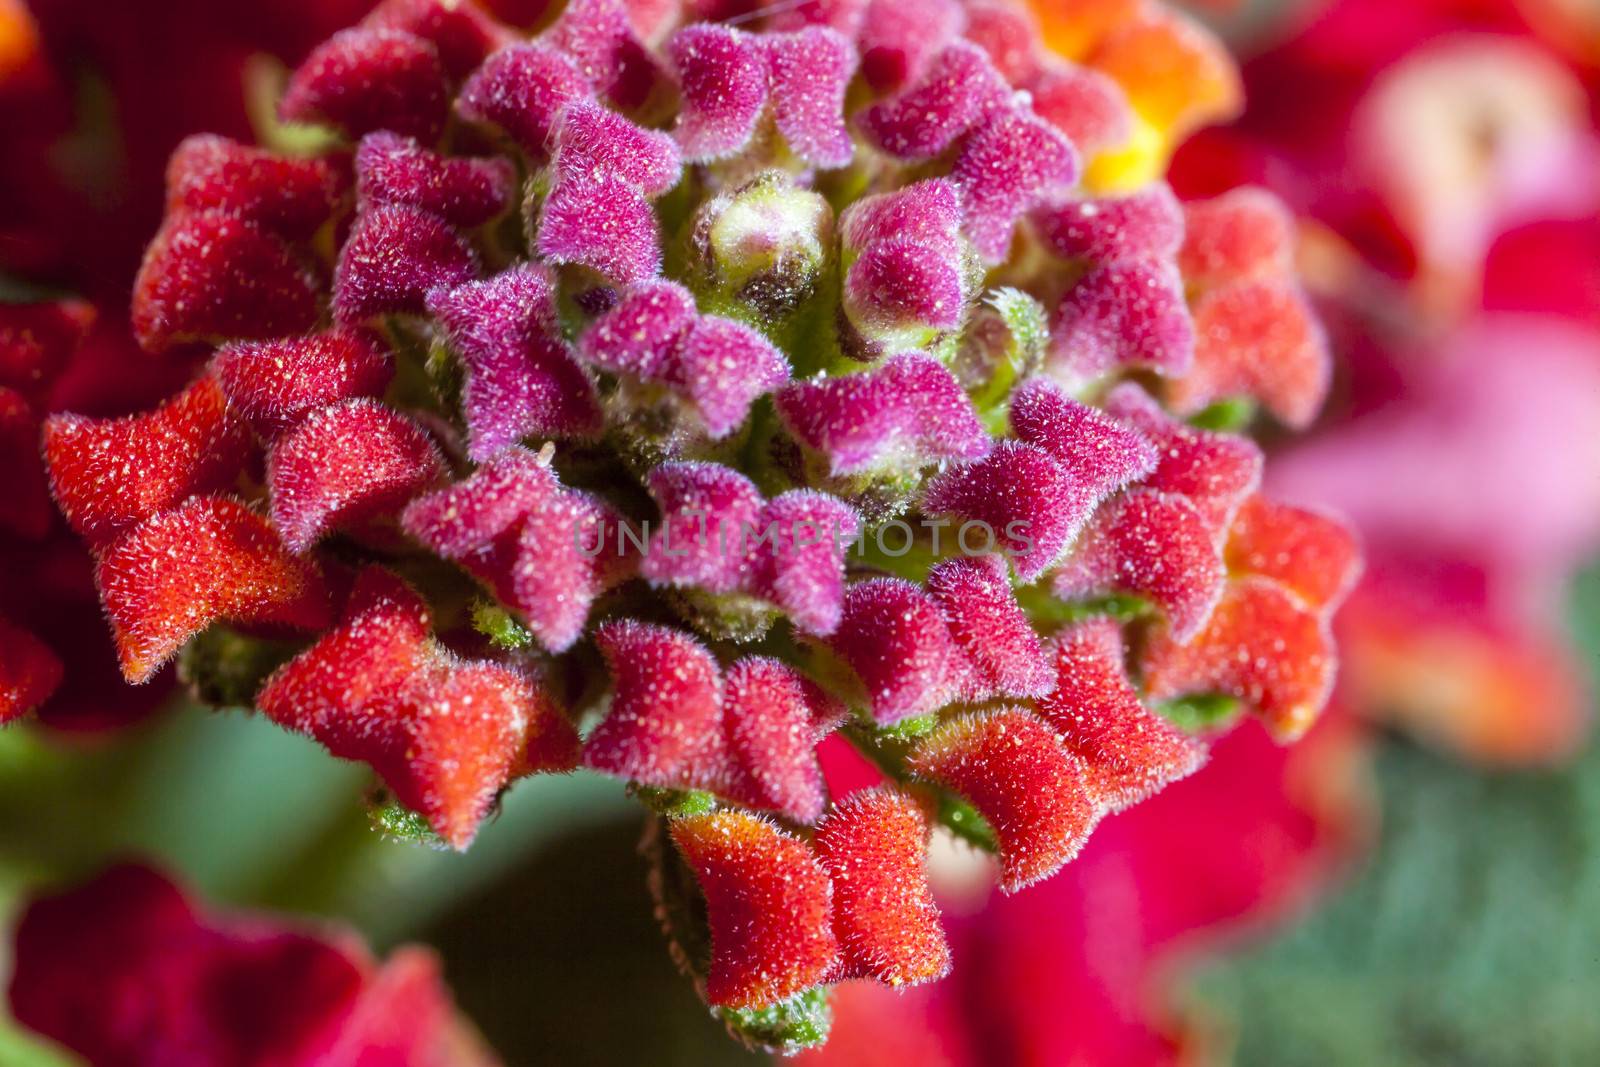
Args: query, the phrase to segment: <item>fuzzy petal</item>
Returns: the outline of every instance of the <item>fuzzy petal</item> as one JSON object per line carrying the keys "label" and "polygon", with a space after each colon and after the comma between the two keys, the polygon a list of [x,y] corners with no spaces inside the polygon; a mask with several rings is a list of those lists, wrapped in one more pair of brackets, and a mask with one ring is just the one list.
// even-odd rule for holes
{"label": "fuzzy petal", "polygon": [[1147,367],[1169,377],[1188,373],[1194,358],[1195,334],[1178,273],[1170,266],[1146,260],[1132,260],[1094,267],[1066,293],[1058,307],[1052,329],[1051,359],[1078,375],[1093,377],[1127,366]]}
{"label": "fuzzy petal", "polygon": [[168,215],[184,212],[221,211],[294,240],[308,238],[333,215],[341,190],[340,174],[324,159],[283,157],[212,134],[195,134],[179,144],[168,161],[166,176]]}
{"label": "fuzzy petal", "polygon": [[671,41],[668,51],[680,82],[683,100],[674,134],[688,162],[709,162],[728,157],[749,144],[767,102],[769,78],[766,55],[757,38],[736,29],[712,24],[696,24],[680,30]]}
{"label": "fuzzy petal", "polygon": [[407,205],[432,214],[453,225],[470,229],[484,224],[506,212],[516,192],[516,170],[507,159],[450,158],[430,151],[415,141],[386,131],[368,135],[361,143],[355,161],[358,194],[364,207],[385,204]]}
{"label": "fuzzy petal", "polygon": [[353,140],[382,128],[432,144],[441,136],[449,110],[449,91],[437,48],[427,40],[399,30],[358,28],[337,33],[313,51],[291,77],[279,104],[279,115],[288,122],[331,124]]}
{"label": "fuzzy petal", "polygon": [[354,397],[380,397],[393,377],[394,367],[386,347],[375,333],[337,329],[324,333],[272,341],[239,343],[220,350],[214,360],[214,372],[233,414],[246,421],[261,435],[271,438],[317,409]]}
{"label": "fuzzy petal", "polygon": [[998,697],[1041,697],[1050,692],[1054,681],[1043,645],[1012,593],[1005,561],[998,555],[960,557],[937,564],[928,575],[927,588],[944,612],[953,639],[963,653],[975,688],[963,695],[966,700],[981,701]]}
{"label": "fuzzy petal", "polygon": [[393,204],[376,207],[360,217],[340,253],[334,280],[334,309],[336,322],[351,327],[381,315],[401,313],[423,314],[425,294],[436,287],[461,285],[477,275],[477,257],[469,245],[439,217],[410,206]]}
{"label": "fuzzy petal", "polygon": [[957,651],[939,605],[920,588],[899,578],[876,578],[850,586],[846,592],[841,623],[826,642],[851,667],[864,689],[873,718],[884,725],[936,711],[954,696],[954,663]]}

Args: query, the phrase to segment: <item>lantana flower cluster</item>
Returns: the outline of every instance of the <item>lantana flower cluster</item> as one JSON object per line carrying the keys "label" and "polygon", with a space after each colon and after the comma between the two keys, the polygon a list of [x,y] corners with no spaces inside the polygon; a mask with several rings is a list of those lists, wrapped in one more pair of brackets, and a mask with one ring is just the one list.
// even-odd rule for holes
{"label": "lantana flower cluster", "polygon": [[[194,382],[155,411],[113,421],[56,414],[42,428],[49,481],[63,515],[94,551],[98,584],[128,682],[146,682],[172,660],[204,699],[241,704],[377,773],[376,818],[386,829],[465,849],[517,778],[581,767],[624,779],[660,820],[652,885],[677,957],[712,1005],[744,1039],[791,1050],[824,1037],[827,985],[854,978],[904,985],[938,979],[951,963],[924,864],[936,826],[996,853],[1002,890],[1021,890],[1069,862],[1098,823],[1202,765],[1210,737],[1247,711],[1288,742],[1322,709],[1335,667],[1327,620],[1358,568],[1353,540],[1337,521],[1260,497],[1261,449],[1238,430],[1257,418],[1297,429],[1315,416],[1329,379],[1321,333],[1294,277],[1292,219],[1257,189],[1182,205],[1157,176],[1173,139],[1232,105],[1231,68],[1208,36],[1164,8],[1121,2],[1033,12],[1004,0],[843,0],[774,5],[572,0],[534,27],[506,27],[465,1],[391,0],[318,48],[287,78],[280,118],[323,130],[322,153],[296,156],[197,134],[172,156],[166,219],[137,276],[131,320],[145,348],[198,364]],[[882,786],[830,798],[817,749],[842,738],[879,767]]]}

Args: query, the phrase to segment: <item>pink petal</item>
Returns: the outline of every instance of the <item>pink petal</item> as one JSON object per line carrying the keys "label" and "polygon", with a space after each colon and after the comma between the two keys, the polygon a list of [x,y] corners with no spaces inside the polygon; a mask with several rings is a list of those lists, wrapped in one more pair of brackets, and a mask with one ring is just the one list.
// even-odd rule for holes
{"label": "pink petal", "polygon": [[1032,378],[1013,391],[1008,423],[1019,439],[1038,446],[1052,454],[1095,502],[1150,474],[1157,464],[1156,448],[1143,435],[1096,409],[1073,400],[1046,378]]}
{"label": "pink petal", "polygon": [[679,284],[664,279],[645,283],[623,294],[616,306],[592,324],[579,341],[579,352],[588,365],[617,374],[628,374],[648,380],[659,380],[686,333],[697,322],[698,314],[693,295]]}
{"label": "pink petal", "polygon": [[1007,258],[1016,221],[1053,189],[1073,183],[1079,171],[1078,155],[1071,142],[1051,125],[1021,107],[994,111],[977,124],[964,144],[952,170],[952,179],[962,192],[966,221],[965,229],[979,253],[992,265]]}
{"label": "pink petal", "polygon": [[460,115],[469,121],[498,127],[520,146],[536,165],[546,160],[550,139],[561,113],[569,102],[591,99],[590,87],[574,63],[560,52],[544,44],[526,43],[507,46],[488,58],[464,85],[455,105]]}
{"label": "pink petal", "polygon": [[856,68],[857,52],[849,40],[834,30],[814,27],[794,33],[763,36],[772,83],[771,94],[776,124],[792,150],[804,162],[820,168],[838,168],[849,164],[855,150],[843,117],[845,95]]}
{"label": "pink petal", "polygon": [[561,338],[556,321],[554,282],[546,268],[527,263],[485,280],[430,293],[427,306],[444,325],[468,372],[462,403],[469,431],[471,457],[480,461],[526,437],[586,437],[598,431],[602,420],[594,385],[580,367],[570,346]]}
{"label": "pink petal", "polygon": [[791,383],[776,394],[776,406],[785,426],[803,445],[829,458],[834,475],[850,474],[888,465],[917,465],[942,459],[975,458],[987,452],[990,443],[967,397],[947,368],[932,358],[917,353],[892,357],[873,369],[859,373]]}
{"label": "pink petal", "polygon": [[1051,359],[1082,376],[1096,376],[1126,366],[1147,367],[1170,377],[1185,374],[1192,363],[1195,341],[1194,330],[1185,301],[1181,278],[1172,267],[1148,261],[1123,261],[1095,267],[1064,295],[1052,326]]}
{"label": "pink petal", "polygon": [[761,528],[776,527],[776,544],[758,554],[754,564],[753,589],[777,605],[799,631],[821,637],[834,632],[841,618],[844,593],[845,555],[862,529],[856,512],[839,499],[811,490],[795,490],[782,494],[767,503],[761,515]]}
{"label": "pink petal", "polygon": [[1054,564],[1091,515],[1097,499],[1060,463],[1045,450],[1023,442],[1002,439],[985,458],[943,471],[927,486],[921,507],[930,514],[948,515],[976,526],[967,539],[980,545],[992,543],[1005,550],[1019,578],[1029,582]]}
{"label": "pink petal", "polygon": [[475,69],[497,48],[512,38],[512,33],[488,16],[474,3],[463,3],[458,0],[384,0],[363,21],[363,26],[403,31],[431,42],[436,48],[445,69],[453,80],[464,78]]}
{"label": "pink petal", "polygon": [[739,660],[728,669],[723,686],[723,713],[731,753],[739,769],[741,782],[732,798],[755,809],[774,811],[803,824],[815,823],[827,803],[822,770],[815,750],[819,739],[815,729],[816,705],[828,700],[814,685],[782,661],[753,657]]}
{"label": "pink petal", "polygon": [[678,31],[669,45],[669,55],[679,78],[683,101],[674,134],[688,162],[710,162],[732,155],[749,143],[769,97],[767,58],[758,38],[735,29],[711,24],[695,24]]}
{"label": "pink petal", "polygon": [[357,398],[312,413],[276,442],[270,455],[267,475],[272,521],[290,550],[301,553],[332,529],[348,529],[367,520],[398,512],[410,499],[445,475],[444,463],[431,438],[414,421],[371,399]]}
{"label": "pink petal", "polygon": [[336,322],[351,327],[378,316],[398,313],[423,314],[425,293],[437,287],[460,285],[477,275],[477,256],[461,237],[438,217],[406,205],[385,205],[364,213],[357,221],[339,255],[334,280],[334,309]]}
{"label": "pink petal", "polygon": [[714,463],[663,463],[649,474],[648,487],[660,510],[660,521],[641,566],[641,574],[653,583],[699,587],[713,593],[730,593],[745,587],[749,578],[748,553],[745,549],[760,526],[763,499],[753,483],[740,472]]}
{"label": "pink petal", "polygon": [[1022,84],[1035,75],[1039,68],[1038,46],[1039,29],[1024,7],[999,0],[972,0],[967,4],[965,37],[983,48],[998,71],[1012,84]]}
{"label": "pink petal", "polygon": [[600,170],[615,173],[637,186],[649,197],[659,196],[674,186],[681,176],[682,162],[676,142],[667,134],[639,127],[621,115],[590,101],[573,101],[562,113],[556,135],[558,168],[564,173]]}
{"label": "pink petal", "polygon": [[841,222],[842,241],[846,248],[860,250],[880,241],[907,241],[925,246],[943,259],[958,259],[963,246],[961,234],[962,206],[960,191],[946,179],[935,178],[918,181],[891,192],[878,194],[857,200],[844,212]]}
{"label": "pink petal", "polygon": [[469,478],[443,489],[417,497],[406,508],[401,519],[405,530],[413,537],[444,558],[459,561],[514,527],[529,511],[545,506],[562,490],[552,471],[527,450],[513,447],[481,465]]}
{"label": "pink petal", "polygon": [[[845,281],[845,309],[855,327],[869,338],[919,325],[931,330],[951,330],[960,325],[965,314],[965,279],[959,262],[930,255],[928,247],[910,240],[879,240],[868,246],[852,264]],[[891,341],[887,350],[894,351],[896,347]]]}
{"label": "pink petal", "polygon": [[782,354],[763,335],[746,325],[714,316],[706,316],[690,328],[666,367],[666,378],[690,398],[712,439],[724,437],[742,424],[754,400],[789,381],[789,368]]}
{"label": "pink petal", "polygon": [[859,31],[859,42],[863,72],[869,84],[878,92],[889,92],[921,77],[931,57],[960,34],[963,21],[961,6],[953,0],[870,0]]}
{"label": "pink petal", "polygon": [[1239,504],[1259,486],[1264,456],[1254,442],[1242,436],[1196,429],[1170,416],[1140,387],[1131,383],[1116,387],[1106,398],[1103,409],[1142,432],[1156,447],[1159,463],[1143,483],[1151,489],[1188,496],[1219,532],[1227,526]]}
{"label": "pink petal", "polygon": [[[869,107],[857,117],[857,123],[875,145],[892,156],[905,161],[921,161],[937,157],[990,110],[1003,106],[1009,97],[1010,91],[981,48],[961,41],[944,49],[929,65],[926,74],[912,88],[898,96]],[[872,52],[863,46],[864,64],[872,64]],[[883,5],[881,0],[873,6],[874,10]]]}
{"label": "pink petal", "polygon": [[1056,255],[1070,259],[1086,259],[1100,264],[1130,258],[1172,260],[1184,239],[1184,211],[1165,182],[1157,182],[1126,196],[1091,199],[1069,194],[1055,196],[1032,212],[1031,218],[1041,238]]}
{"label": "pink petal", "polygon": [[643,107],[666,81],[665,71],[634,34],[626,6],[621,0],[569,0],[561,15],[544,34],[551,46],[570,56],[589,83],[612,105],[624,111],[635,111]]}
{"label": "pink petal", "polygon": [[384,131],[364,137],[356,156],[357,188],[363,207],[381,204],[407,205],[431,213],[458,227],[475,228],[505,213],[516,194],[516,169],[505,159],[447,158],[424,148],[415,141]]}
{"label": "pink petal", "polygon": [[1099,71],[1063,63],[1051,63],[1027,86],[1034,111],[1066,135],[1085,157],[1124,144],[1131,135],[1132,114],[1126,95],[1116,81]]}
{"label": "pink petal", "polygon": [[928,576],[927,588],[943,610],[953,638],[965,656],[975,688],[962,696],[977,702],[1000,696],[1020,698],[1042,696],[1050,692],[1055,681],[1043,645],[1013,595],[1004,560],[996,554],[947,560],[933,567]]}
{"label": "pink petal", "polygon": [[847,588],[841,624],[827,640],[830,647],[851,667],[864,688],[873,719],[884,725],[938,710],[954,696],[952,664],[958,654],[939,605],[917,586],[898,578],[876,578]]}
{"label": "pink petal", "polygon": [[624,285],[634,284],[659,273],[661,262],[660,233],[655,213],[638,188],[617,173],[563,174],[545,202],[540,218],[537,242],[538,253],[553,263],[583,265],[613,282]]}

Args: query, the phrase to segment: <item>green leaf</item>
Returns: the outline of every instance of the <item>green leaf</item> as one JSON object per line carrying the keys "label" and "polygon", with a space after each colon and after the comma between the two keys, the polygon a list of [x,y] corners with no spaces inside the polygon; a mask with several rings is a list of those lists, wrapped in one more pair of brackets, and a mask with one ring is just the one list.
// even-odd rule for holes
{"label": "green leaf", "polygon": [[1217,728],[1232,724],[1243,714],[1243,706],[1236,697],[1223,694],[1198,694],[1155,705],[1155,710],[1183,730],[1194,733]]}
{"label": "green leaf", "polygon": [[786,1056],[823,1044],[827,1039],[833,1021],[828,989],[819,986],[811,988],[783,1001],[760,1008],[748,1009],[718,1009],[718,1013],[734,1036],[749,1045]]}

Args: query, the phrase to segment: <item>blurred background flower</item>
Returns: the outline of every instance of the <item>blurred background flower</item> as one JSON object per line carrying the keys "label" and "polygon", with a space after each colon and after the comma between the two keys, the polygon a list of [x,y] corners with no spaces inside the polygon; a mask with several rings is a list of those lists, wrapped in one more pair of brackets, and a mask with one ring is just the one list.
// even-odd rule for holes
{"label": "blurred background flower", "polygon": [[[1186,198],[1253,181],[1281,195],[1301,217],[1301,261],[1340,359],[1333,402],[1309,438],[1276,456],[1273,493],[1346,511],[1367,542],[1367,574],[1337,622],[1345,658],[1336,709],[1303,746],[1282,750],[1252,726],[1220,744],[1209,768],[1106,826],[1061,877],[1011,899],[989,898],[957,849],[936,863],[957,964],[947,983],[902,994],[862,984],[838,997],[834,1042],[807,1064],[1483,1063],[1585,1062],[1600,1045],[1593,1008],[1600,984],[1600,766],[1590,741],[1591,667],[1600,648],[1600,576],[1584,571],[1600,550],[1600,6],[1584,0],[1207,0],[1192,5],[1222,26],[1243,58],[1244,117],[1193,135],[1174,157],[1172,184]],[[65,664],[65,684],[36,727],[0,732],[0,892],[9,904],[40,880],[85,879],[119,856],[142,854],[221,908],[267,907],[337,918],[384,953],[409,940],[435,947],[458,1003],[507,1063],[745,1063],[674,977],[640,901],[635,817],[615,787],[584,777],[526,783],[466,858],[421,852],[373,837],[358,806],[362,775],[254,719],[177,710],[88,745],[60,733],[135,718],[160,701],[105,700],[115,676],[84,558],[57,524],[42,537],[5,533],[0,612],[39,636]],[[368,6],[364,1],[195,3],[0,0],[0,296],[79,293],[101,310],[87,342],[34,401],[37,409],[119,415],[172,392],[189,370],[143,354],[126,334],[128,280],[161,215],[164,160],[183,135],[201,129],[248,138],[279,72]],[[0,1063],[73,1063],[31,1035],[0,1031]],[[545,5],[524,3],[510,16],[531,23]]]}

